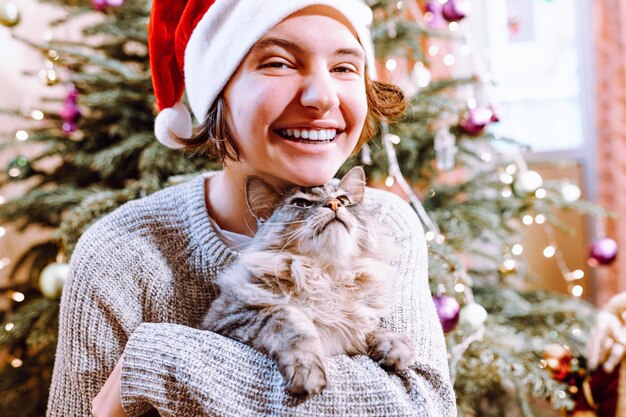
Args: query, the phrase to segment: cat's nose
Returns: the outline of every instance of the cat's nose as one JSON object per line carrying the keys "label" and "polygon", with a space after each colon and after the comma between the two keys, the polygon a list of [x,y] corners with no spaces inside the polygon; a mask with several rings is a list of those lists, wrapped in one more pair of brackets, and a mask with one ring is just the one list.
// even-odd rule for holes
{"label": "cat's nose", "polygon": [[337,199],[331,199],[326,202],[325,207],[331,208],[333,211],[337,211],[338,209],[341,205],[340,201]]}

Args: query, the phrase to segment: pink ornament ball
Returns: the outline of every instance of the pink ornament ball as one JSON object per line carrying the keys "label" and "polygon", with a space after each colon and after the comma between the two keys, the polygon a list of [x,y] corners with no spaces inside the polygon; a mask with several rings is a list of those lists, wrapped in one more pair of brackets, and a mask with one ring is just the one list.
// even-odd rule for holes
{"label": "pink ornament ball", "polygon": [[454,329],[458,323],[459,319],[460,306],[458,302],[455,298],[444,294],[439,296],[433,296],[433,299],[438,316],[443,329],[446,333]]}
{"label": "pink ornament ball", "polygon": [[463,19],[470,13],[471,9],[471,3],[467,0],[449,0],[443,4],[441,12],[444,19],[450,22],[457,22]]}
{"label": "pink ornament ball", "polygon": [[589,251],[589,264],[593,266],[598,265],[607,265],[612,263],[616,259],[618,251],[618,246],[616,241],[607,237],[603,237],[595,240],[591,243]]}

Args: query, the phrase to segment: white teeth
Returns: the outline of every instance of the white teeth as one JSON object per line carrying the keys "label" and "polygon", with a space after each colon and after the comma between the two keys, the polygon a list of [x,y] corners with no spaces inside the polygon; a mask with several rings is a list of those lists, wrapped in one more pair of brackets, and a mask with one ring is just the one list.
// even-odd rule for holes
{"label": "white teeth", "polygon": [[293,129],[283,129],[279,132],[284,136],[312,140],[317,140],[321,141],[330,140],[334,139],[337,133],[336,129]]}

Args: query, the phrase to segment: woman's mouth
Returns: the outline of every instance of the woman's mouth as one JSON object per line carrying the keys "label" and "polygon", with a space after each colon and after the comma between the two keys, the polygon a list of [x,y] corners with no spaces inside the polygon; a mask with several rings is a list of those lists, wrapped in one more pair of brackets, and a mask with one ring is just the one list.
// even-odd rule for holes
{"label": "woman's mouth", "polygon": [[287,129],[279,129],[276,131],[278,135],[286,139],[300,142],[311,143],[327,143],[333,141],[333,140],[339,132],[335,129],[295,129],[289,128]]}

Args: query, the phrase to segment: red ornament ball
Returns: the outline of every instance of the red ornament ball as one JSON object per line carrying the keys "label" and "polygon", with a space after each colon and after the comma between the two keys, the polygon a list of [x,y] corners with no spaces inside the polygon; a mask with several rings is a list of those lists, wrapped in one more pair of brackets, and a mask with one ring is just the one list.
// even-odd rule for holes
{"label": "red ornament ball", "polygon": [[438,296],[433,296],[433,300],[435,305],[438,316],[444,332],[448,332],[454,329],[458,323],[459,320],[460,306],[457,300],[453,297],[445,295]]}
{"label": "red ornament ball", "polygon": [[603,237],[595,240],[591,243],[589,251],[589,264],[593,266],[600,264],[601,265],[607,265],[612,263],[616,259],[618,251],[618,246],[616,241],[607,237]]}

